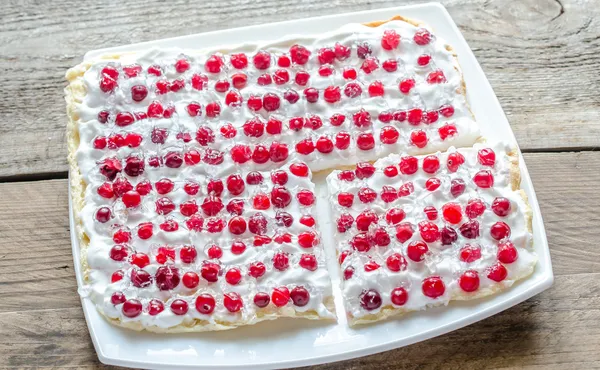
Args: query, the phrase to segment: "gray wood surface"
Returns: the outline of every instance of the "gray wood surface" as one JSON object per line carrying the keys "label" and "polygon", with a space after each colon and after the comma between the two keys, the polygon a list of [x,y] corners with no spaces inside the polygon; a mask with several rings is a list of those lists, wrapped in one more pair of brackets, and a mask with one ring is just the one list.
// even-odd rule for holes
{"label": "gray wood surface", "polygon": [[[3,92],[0,97],[0,178],[19,179],[53,178],[66,171],[65,110],[62,95],[65,70],[79,62],[88,50],[226,28],[352,11],[379,8],[419,2],[364,0],[333,1],[307,0],[235,1],[231,0],[198,2],[178,1],[69,1],[65,0],[42,2],[24,0],[0,2],[0,64]],[[600,0],[455,0],[443,2],[463,33],[487,75],[512,125],[520,145],[524,150],[591,149],[600,145]]]}
{"label": "gray wood surface", "polygon": [[[345,362],[314,367],[310,369],[464,369],[497,368],[570,369],[600,368],[600,251],[597,234],[600,224],[600,152],[593,151],[600,146],[600,0],[442,0],[458,25],[486,73],[508,117],[522,150],[536,189],[549,240],[556,279],[552,289],[491,318],[446,335],[411,346]],[[86,50],[220,29],[350,11],[381,8],[425,1],[333,0],[286,0],[166,1],[152,0],[80,2],[67,0],[47,2],[24,0],[0,2],[0,76],[3,91],[0,95],[0,368],[101,368],[89,336],[76,289],[69,234],[64,130],[66,121],[62,94],[64,71],[79,62]]]}

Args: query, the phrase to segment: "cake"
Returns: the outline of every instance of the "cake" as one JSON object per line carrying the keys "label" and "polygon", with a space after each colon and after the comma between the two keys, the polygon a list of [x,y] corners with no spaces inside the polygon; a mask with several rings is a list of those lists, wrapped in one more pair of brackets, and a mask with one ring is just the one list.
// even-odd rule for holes
{"label": "cake", "polygon": [[[388,21],[347,25],[335,31],[314,36],[207,49],[155,48],[91,58],[70,69],[65,76],[69,83],[65,90],[69,121],[67,129],[71,193],[85,284],[81,291],[111,323],[132,329],[160,332],[186,332],[227,329],[282,317],[335,319],[332,288],[326,263],[324,247],[315,215],[315,189],[311,173],[377,160],[394,160],[396,154],[423,155],[473,145],[481,140],[480,129],[468,106],[464,81],[454,50],[425,25],[399,16]],[[354,293],[345,297],[346,303],[355,300]],[[344,253],[343,235],[337,249]]]}
{"label": "cake", "polygon": [[498,143],[492,148],[484,144],[475,144],[473,148],[450,149],[446,152],[423,156],[391,155],[372,164],[368,162],[359,163],[354,170],[333,171],[327,179],[336,228],[335,239],[342,278],[341,288],[350,324],[367,323],[402,313],[445,304],[452,300],[470,300],[490,295],[512,286],[515,281],[525,278],[533,272],[537,257],[532,247],[531,213],[525,193],[521,190],[517,150]]}

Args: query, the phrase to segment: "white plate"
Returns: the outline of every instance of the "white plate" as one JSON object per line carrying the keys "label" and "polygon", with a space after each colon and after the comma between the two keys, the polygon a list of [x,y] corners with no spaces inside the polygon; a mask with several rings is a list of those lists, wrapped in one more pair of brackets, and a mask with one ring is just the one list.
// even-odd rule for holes
{"label": "white plate", "polygon": [[[490,298],[467,302],[453,302],[447,307],[440,307],[408,315],[398,319],[353,329],[349,329],[341,304],[341,295],[335,258],[330,258],[329,268],[333,281],[339,321],[335,323],[323,323],[304,320],[283,319],[224,332],[175,335],[161,335],[133,332],[115,327],[100,317],[90,299],[81,299],[89,330],[99,359],[105,364],[149,368],[228,368],[260,369],[302,366],[343,360],[371,354],[404,346],[443,334],[481,320],[517,304],[552,286],[553,276],[546,236],[536,196],[525,164],[521,159],[522,185],[528,196],[533,212],[534,245],[540,259],[533,275],[504,292]],[[153,46],[175,46],[193,48],[233,44],[243,41],[270,40],[286,34],[318,33],[333,30],[347,23],[384,20],[398,14],[424,21],[435,28],[436,32],[455,48],[464,72],[469,98],[474,114],[483,127],[484,135],[495,139],[516,142],[510,126],[490,85],[469,47],[444,7],[436,3],[392,8],[284,22],[226,30],[88,52],[86,58],[109,52],[138,50]],[[315,180],[319,189],[317,209],[328,257],[333,257],[333,227],[326,195],[325,176],[318,176]],[[82,286],[78,244],[73,225],[73,216],[71,211],[71,232],[73,253],[78,285]]]}

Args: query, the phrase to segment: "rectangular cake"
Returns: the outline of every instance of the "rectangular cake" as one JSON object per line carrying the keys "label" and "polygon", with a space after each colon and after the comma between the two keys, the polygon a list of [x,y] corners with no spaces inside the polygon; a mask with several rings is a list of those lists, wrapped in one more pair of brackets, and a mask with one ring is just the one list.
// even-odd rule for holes
{"label": "rectangular cake", "polygon": [[82,291],[112,323],[137,330],[173,332],[227,329],[278,317],[335,318],[332,291],[314,212],[314,188],[310,173],[381,158],[392,153],[424,154],[472,145],[480,138],[479,127],[468,108],[462,74],[452,49],[427,26],[398,16],[387,22],[352,24],[319,36],[289,37],[273,42],[199,50],[157,49],[111,55],[85,61],[66,72],[69,84],[65,90],[69,120],[67,131],[72,195],[86,286]]}
{"label": "rectangular cake", "polygon": [[336,230],[335,237],[338,254],[345,307],[350,324],[368,323],[409,311],[421,310],[431,306],[446,304],[452,300],[467,300],[483,297],[509,287],[516,281],[532,274],[537,258],[532,247],[531,212],[524,192],[520,188],[520,175],[517,150],[500,144],[490,147],[486,144],[477,144],[472,148],[454,149],[426,156],[392,155],[372,163],[366,162],[358,163],[355,170],[333,171],[327,179]]}

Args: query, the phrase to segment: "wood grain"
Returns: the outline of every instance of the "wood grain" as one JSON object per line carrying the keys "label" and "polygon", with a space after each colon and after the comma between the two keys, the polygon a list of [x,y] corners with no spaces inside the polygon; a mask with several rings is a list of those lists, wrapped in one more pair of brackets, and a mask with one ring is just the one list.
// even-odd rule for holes
{"label": "wood grain", "polygon": [[[471,326],[429,341],[404,348],[354,360],[312,368],[343,369],[376,368],[388,369],[439,368],[457,369],[514,367],[567,368],[587,368],[600,366],[600,304],[600,251],[597,247],[596,229],[600,222],[600,191],[600,171],[593,171],[600,168],[600,152],[575,153],[526,153],[525,158],[542,208],[556,276],[555,286],[548,291],[503,313]],[[0,184],[0,325],[0,367],[40,367],[81,368],[96,367],[98,363],[86,326],[76,289],[68,228],[67,180],[52,180]],[[32,264],[23,271],[22,263],[24,259]]]}
{"label": "wood grain", "polygon": [[[63,77],[67,68],[80,62],[86,50],[220,29],[344,12],[380,8],[424,1],[405,2],[373,0],[324,1],[319,0],[213,1],[196,4],[181,0],[168,2],[139,0],[124,2],[105,1],[81,2],[64,0],[49,2],[26,0],[18,2],[1,2],[0,7],[0,68],[2,72],[3,92],[0,96],[0,179],[34,179],[63,177],[67,170],[64,134],[66,121],[62,90],[64,85]],[[600,143],[600,45],[600,0],[524,0],[520,1],[454,0],[443,1],[475,53],[505,109],[521,147],[530,151],[599,147]]]}

